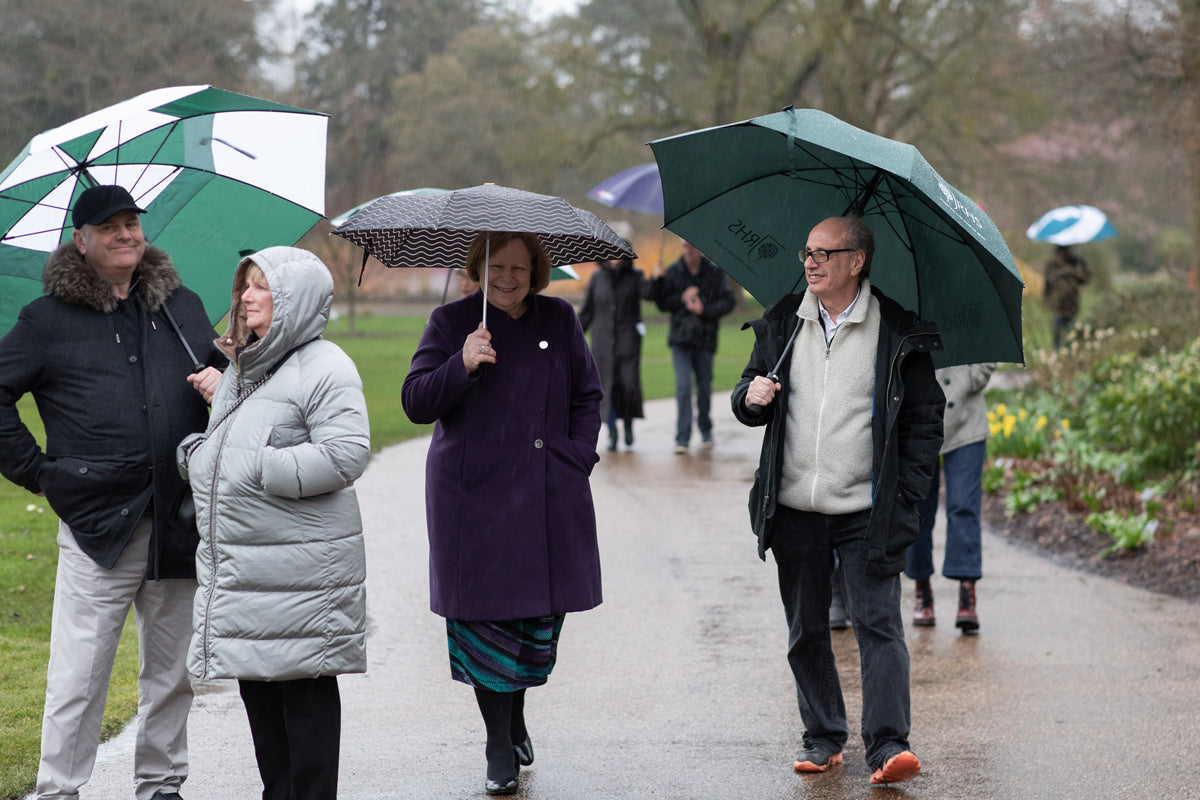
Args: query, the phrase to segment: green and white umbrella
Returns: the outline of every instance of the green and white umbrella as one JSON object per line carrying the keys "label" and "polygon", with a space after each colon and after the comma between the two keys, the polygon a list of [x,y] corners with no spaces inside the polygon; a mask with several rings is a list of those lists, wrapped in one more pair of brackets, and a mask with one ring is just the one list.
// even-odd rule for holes
{"label": "green and white umbrella", "polygon": [[145,213],[141,219],[148,241],[168,252],[188,287],[200,294],[214,323],[228,311],[233,273],[241,253],[279,244],[293,244],[324,216],[326,115],[204,85],[158,88],[35,136],[0,176],[0,335],[11,327],[21,306],[42,293],[41,274],[47,255],[72,236],[70,210],[78,196],[89,186],[119,184],[128,189]]}
{"label": "green and white umbrella", "polygon": [[945,181],[913,146],[866,132],[819,110],[788,110],[733,124],[691,132],[651,142],[664,187],[664,226],[691,242],[765,305],[806,288],[800,253],[812,228],[827,216],[858,215],[871,230],[877,244],[869,280],[886,294],[938,327],[945,349],[933,355],[937,366],[995,361],[1023,362],[1021,307],[1023,283],[1008,247],[992,220],[976,203]]}

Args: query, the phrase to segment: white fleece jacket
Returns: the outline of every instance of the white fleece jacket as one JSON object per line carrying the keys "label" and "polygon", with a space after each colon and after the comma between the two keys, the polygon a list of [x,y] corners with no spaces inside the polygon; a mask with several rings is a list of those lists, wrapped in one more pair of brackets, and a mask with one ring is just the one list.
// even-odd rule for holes
{"label": "white fleece jacket", "polygon": [[815,295],[807,293],[797,313],[804,320],[793,348],[790,369],[790,392],[779,502],[794,509],[829,514],[845,514],[864,510],[872,506],[872,406],[874,394],[875,368],[881,320],[878,301],[871,295],[868,281],[863,281],[856,306],[827,347]]}

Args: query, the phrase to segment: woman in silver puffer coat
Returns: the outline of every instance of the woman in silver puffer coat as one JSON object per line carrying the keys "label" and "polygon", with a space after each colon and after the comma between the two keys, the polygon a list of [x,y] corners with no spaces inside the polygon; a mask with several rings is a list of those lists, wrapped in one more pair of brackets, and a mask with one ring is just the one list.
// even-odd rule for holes
{"label": "woman in silver puffer coat", "polygon": [[193,636],[187,665],[196,678],[237,678],[247,711],[266,798],[336,798],[341,702],[336,675],[365,671],[365,561],[360,514],[353,483],[363,473],[369,456],[369,426],[361,382],[353,361],[336,345],[321,338],[331,309],[333,282],[328,270],[316,256],[299,248],[273,246],[242,260],[236,271],[229,331],[218,342],[231,361],[215,393],[207,431],[185,438],[178,447],[178,465],[193,489],[200,539]]}

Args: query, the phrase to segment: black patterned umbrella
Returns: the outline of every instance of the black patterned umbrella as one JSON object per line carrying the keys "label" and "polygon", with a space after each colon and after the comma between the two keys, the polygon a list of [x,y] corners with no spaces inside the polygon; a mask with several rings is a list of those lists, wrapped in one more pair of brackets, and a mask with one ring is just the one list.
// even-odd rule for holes
{"label": "black patterned umbrella", "polygon": [[629,243],[593,214],[568,204],[564,199],[491,184],[449,191],[390,195],[379,198],[354,214],[331,232],[363,248],[365,257],[372,256],[388,267],[464,267],[469,246],[476,234],[485,231],[538,233],[554,267],[600,260],[637,257]]}

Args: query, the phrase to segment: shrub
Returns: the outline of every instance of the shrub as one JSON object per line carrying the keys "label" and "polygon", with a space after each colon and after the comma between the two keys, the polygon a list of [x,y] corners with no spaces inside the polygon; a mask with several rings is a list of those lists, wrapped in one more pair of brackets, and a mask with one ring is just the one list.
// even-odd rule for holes
{"label": "shrub", "polygon": [[[1194,294],[1176,282],[1164,280],[1143,280],[1138,282],[1114,287],[1111,291],[1094,296],[1093,301],[1079,317],[1078,322],[1095,330],[1109,330],[1118,337],[1135,332],[1141,332],[1141,336],[1128,341],[1120,340],[1121,349],[1127,349],[1142,355],[1150,355],[1163,349],[1178,350],[1195,337],[1199,326]],[[1144,333],[1152,328],[1155,335],[1148,336]]]}
{"label": "shrub", "polygon": [[1159,523],[1146,512],[1130,516],[1113,511],[1090,513],[1085,520],[1089,526],[1111,538],[1113,543],[1101,551],[1102,556],[1121,550],[1133,550],[1152,542]]}
{"label": "shrub", "polygon": [[1109,452],[1134,454],[1147,474],[1180,470],[1196,462],[1196,445],[1200,438],[1200,340],[1193,340],[1181,351],[1146,357],[1128,352],[1109,357],[1096,367],[1083,394],[1079,415],[1085,434],[1084,438],[1098,448]]}

